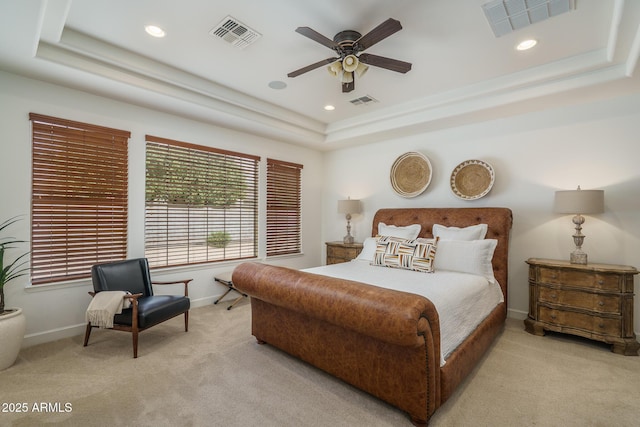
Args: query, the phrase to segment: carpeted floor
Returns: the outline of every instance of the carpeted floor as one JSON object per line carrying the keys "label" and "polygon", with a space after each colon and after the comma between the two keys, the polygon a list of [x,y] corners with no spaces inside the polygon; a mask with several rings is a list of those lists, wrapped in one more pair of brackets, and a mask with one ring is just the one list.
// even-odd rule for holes
{"label": "carpeted floor", "polygon": [[[225,304],[198,308],[191,311],[189,333],[184,333],[182,316],[141,333],[139,359],[132,359],[131,334],[95,329],[88,347],[83,347],[80,336],[22,350],[15,365],[0,373],[0,426],[32,426],[53,425],[78,426],[411,426],[406,414],[269,346],[259,346],[250,334],[250,309],[248,301],[243,301],[228,312]],[[521,321],[509,320],[504,331],[476,369],[449,400],[438,410],[430,422],[431,426],[634,426],[640,425],[640,358],[619,356],[610,352],[608,346],[558,334],[536,337],[525,333]]]}

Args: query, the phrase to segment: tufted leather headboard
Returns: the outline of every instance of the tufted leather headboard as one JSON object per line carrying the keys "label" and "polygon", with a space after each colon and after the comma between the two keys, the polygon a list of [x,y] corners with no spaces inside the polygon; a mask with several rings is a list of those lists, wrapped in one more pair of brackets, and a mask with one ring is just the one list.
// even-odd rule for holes
{"label": "tufted leather headboard", "polygon": [[374,216],[372,227],[372,236],[376,236],[378,232],[378,223],[382,222],[388,225],[406,226],[412,224],[421,224],[420,237],[432,237],[432,224],[440,224],[446,226],[464,227],[482,223],[486,223],[488,227],[486,238],[497,239],[498,243],[492,260],[495,277],[501,286],[506,303],[507,300],[508,270],[509,236],[512,225],[512,211],[507,208],[393,208],[378,210]]}

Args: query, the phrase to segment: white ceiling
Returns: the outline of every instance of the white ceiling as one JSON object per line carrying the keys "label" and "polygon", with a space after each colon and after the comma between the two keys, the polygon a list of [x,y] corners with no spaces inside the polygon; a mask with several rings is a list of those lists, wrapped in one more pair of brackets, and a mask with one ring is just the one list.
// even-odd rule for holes
{"label": "white ceiling", "polygon": [[[637,62],[640,54],[640,0],[574,0],[574,10],[499,37],[494,35],[481,7],[490,0],[271,0],[267,2],[239,0],[0,0],[0,69],[212,123],[325,150],[489,119],[632,92],[640,93]],[[286,73],[334,55],[333,51],[295,32],[296,27],[308,26],[329,38],[348,28],[365,34],[388,18],[400,20],[403,29],[371,47],[365,52],[413,63],[412,70],[404,75],[373,66],[356,84],[354,92],[342,93],[339,81],[322,67],[292,79]],[[229,14],[262,35],[256,42],[241,50],[208,33]],[[166,29],[167,37],[157,40],[144,33],[145,24],[154,24]],[[537,38],[538,44],[533,50],[517,52],[514,45],[526,38]],[[367,94],[379,101],[356,107],[350,101]],[[276,90],[268,87],[273,80],[287,83],[286,89]],[[325,103],[335,105],[335,111],[324,111]]]}

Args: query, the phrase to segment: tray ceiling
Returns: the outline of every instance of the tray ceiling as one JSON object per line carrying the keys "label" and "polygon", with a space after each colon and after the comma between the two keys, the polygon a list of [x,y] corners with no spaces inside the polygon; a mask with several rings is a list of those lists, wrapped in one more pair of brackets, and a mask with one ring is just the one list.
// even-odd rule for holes
{"label": "tray ceiling", "polygon": [[[293,0],[250,1],[192,0],[159,3],[154,0],[65,0],[4,2],[0,6],[0,69],[215,124],[325,150],[517,114],[640,91],[637,65],[640,48],[640,2],[619,0],[563,0],[573,8],[540,21],[535,14],[528,24],[496,37],[485,12],[487,0],[372,1],[364,0],[304,2]],[[339,81],[323,67],[290,79],[286,73],[332,56],[333,51],[295,32],[298,26],[308,26],[329,38],[347,28],[364,34],[388,18],[400,20],[403,29],[369,48],[366,52],[410,62],[413,69],[404,75],[372,66],[356,83],[354,92],[342,93]],[[246,28],[226,37],[242,42],[231,42],[215,34],[228,19]],[[507,0],[504,8],[539,6],[547,0]],[[143,28],[151,23],[166,31],[165,38],[151,38]],[[521,40],[536,39],[539,44],[526,52],[514,49]],[[336,107],[330,112],[323,108],[327,103]]]}

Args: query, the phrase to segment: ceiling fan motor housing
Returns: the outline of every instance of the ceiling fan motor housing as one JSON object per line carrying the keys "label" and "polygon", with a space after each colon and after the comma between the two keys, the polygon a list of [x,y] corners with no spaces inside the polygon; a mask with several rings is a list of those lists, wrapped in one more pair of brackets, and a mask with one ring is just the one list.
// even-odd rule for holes
{"label": "ceiling fan motor housing", "polygon": [[344,57],[344,56],[356,53],[360,50],[356,46],[355,42],[362,37],[360,33],[354,30],[345,30],[338,33],[334,36],[333,41],[339,45],[335,50]]}

